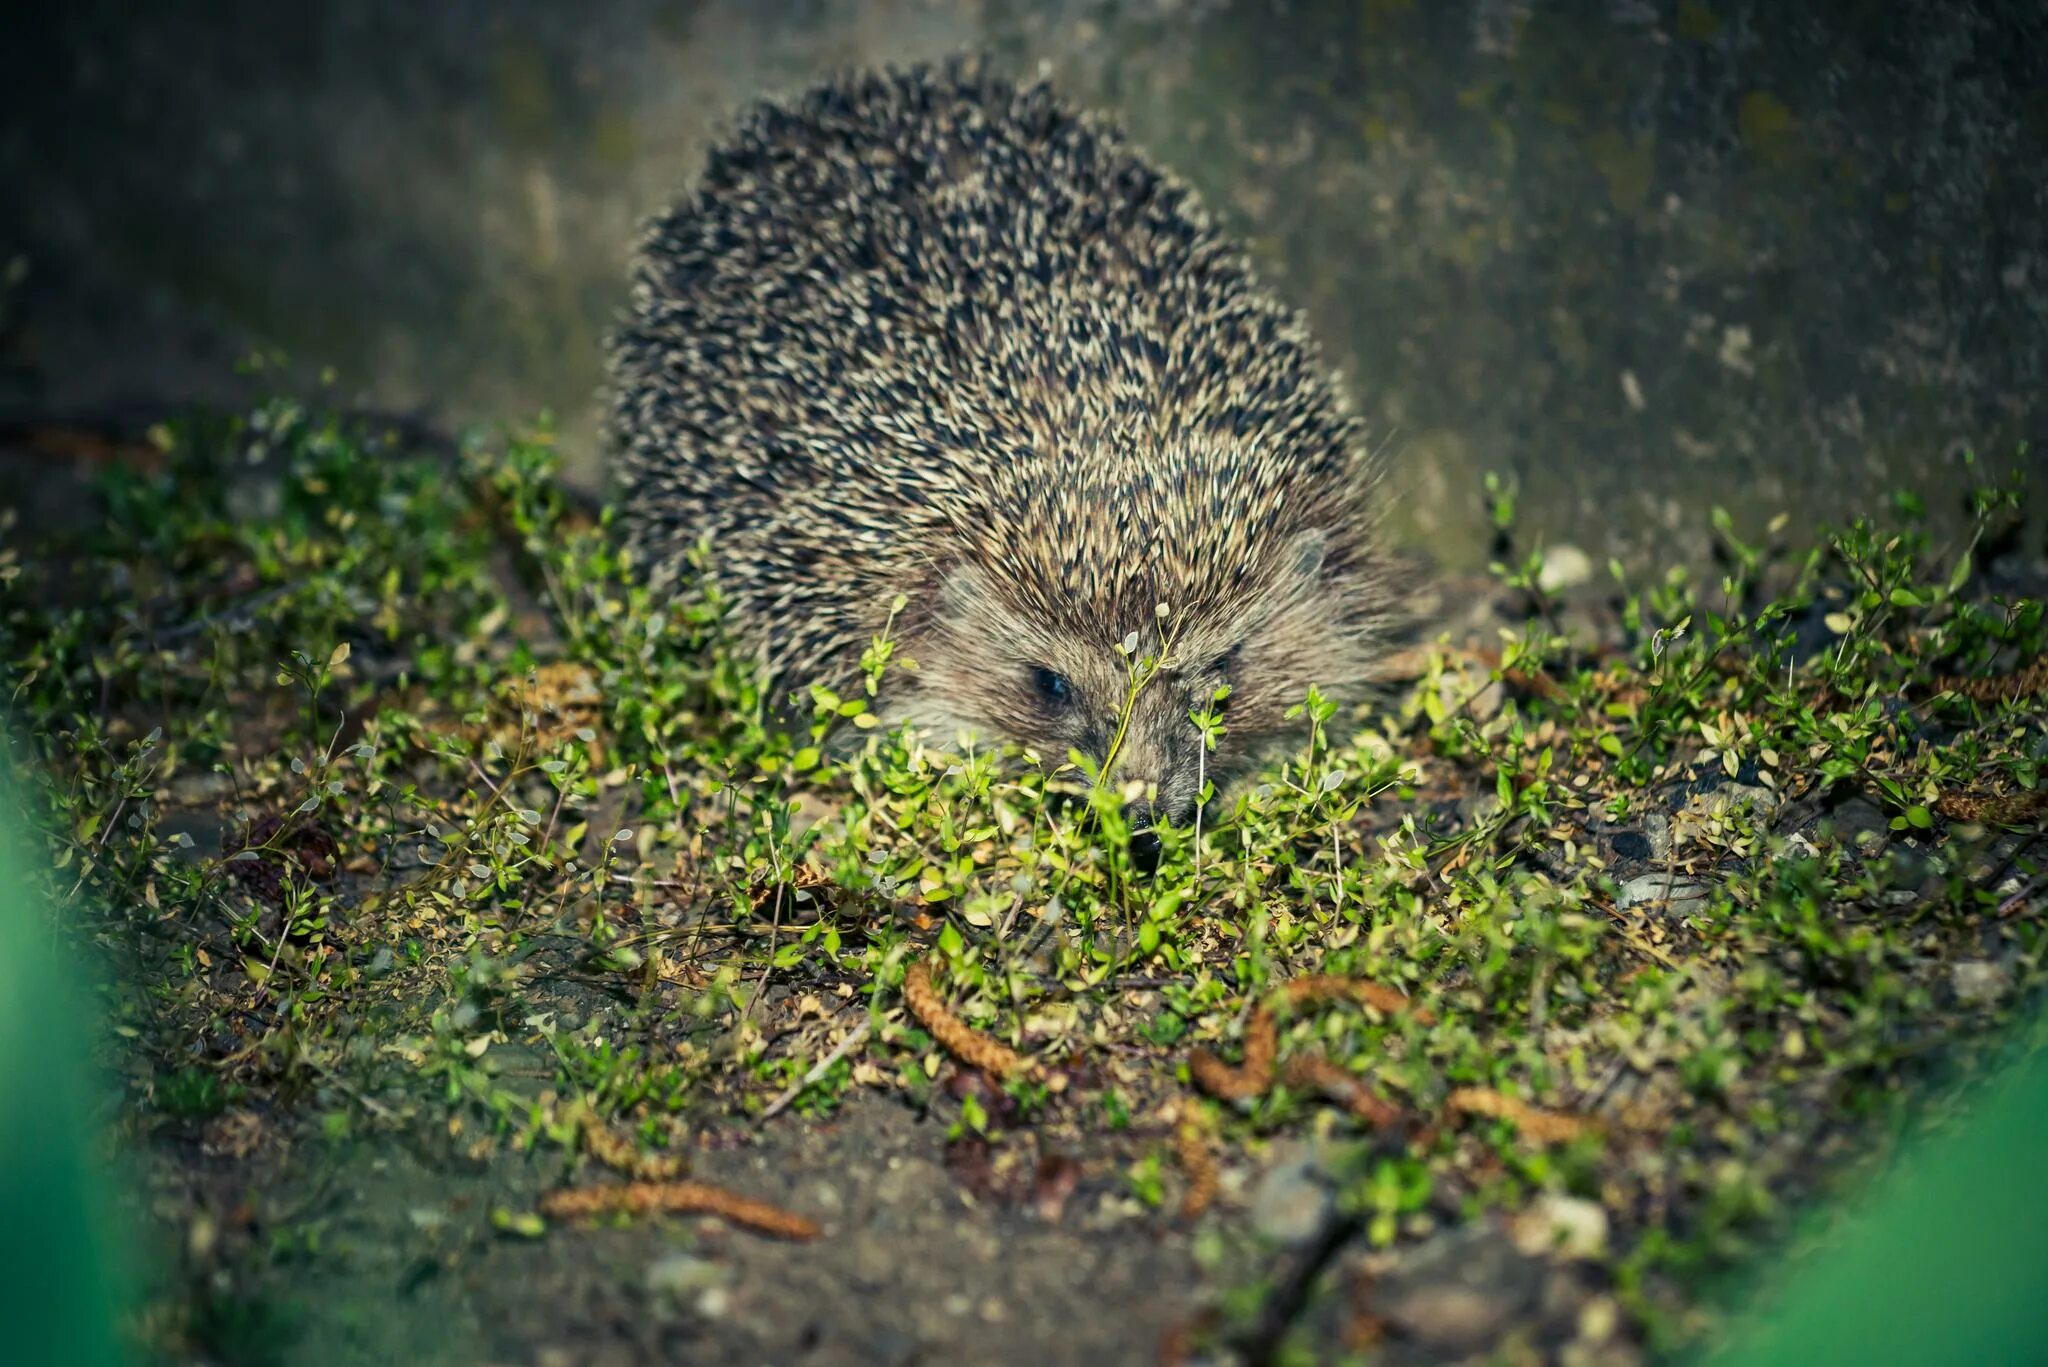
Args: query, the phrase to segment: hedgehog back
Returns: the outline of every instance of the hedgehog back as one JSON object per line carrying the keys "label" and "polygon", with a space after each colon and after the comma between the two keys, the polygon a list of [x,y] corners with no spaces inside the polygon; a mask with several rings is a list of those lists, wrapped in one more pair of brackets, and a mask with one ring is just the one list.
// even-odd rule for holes
{"label": "hedgehog back", "polygon": [[[1154,603],[1225,602],[1266,545],[1298,527],[1364,527],[1362,443],[1298,316],[1267,295],[1185,186],[1150,165],[1113,127],[1061,105],[1043,85],[1021,88],[958,64],[847,77],[790,102],[759,105],[715,153],[695,194],[651,225],[637,260],[630,316],[613,339],[611,430],[621,457],[628,535],[655,570],[672,572],[705,535],[737,630],[782,677],[826,677],[850,665],[898,591],[927,592],[948,564],[964,561],[1009,587],[1018,610],[1055,614],[1107,641],[1150,619]],[[1336,540],[1332,569],[1368,551]]]}

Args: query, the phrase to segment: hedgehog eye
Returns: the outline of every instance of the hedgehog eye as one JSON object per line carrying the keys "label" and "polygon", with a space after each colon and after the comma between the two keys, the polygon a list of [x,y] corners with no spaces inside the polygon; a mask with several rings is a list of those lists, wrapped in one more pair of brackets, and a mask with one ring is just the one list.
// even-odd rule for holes
{"label": "hedgehog eye", "polygon": [[1064,707],[1072,701],[1073,685],[1065,676],[1045,666],[1033,666],[1031,678],[1035,687],[1043,699],[1056,706]]}

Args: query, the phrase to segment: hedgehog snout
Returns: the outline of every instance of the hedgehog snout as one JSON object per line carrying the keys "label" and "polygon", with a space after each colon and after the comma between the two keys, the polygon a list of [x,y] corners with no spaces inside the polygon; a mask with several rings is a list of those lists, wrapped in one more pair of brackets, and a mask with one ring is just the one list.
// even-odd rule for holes
{"label": "hedgehog snout", "polygon": [[1129,830],[1129,849],[1134,862],[1139,868],[1148,873],[1156,869],[1162,849],[1162,843],[1155,829],[1156,815],[1155,805],[1146,799],[1125,803],[1123,811]]}

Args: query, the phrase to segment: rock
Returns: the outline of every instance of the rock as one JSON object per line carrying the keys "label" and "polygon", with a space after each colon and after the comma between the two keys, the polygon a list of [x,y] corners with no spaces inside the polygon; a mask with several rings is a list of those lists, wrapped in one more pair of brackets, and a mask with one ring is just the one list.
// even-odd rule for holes
{"label": "rock", "polygon": [[1604,1253],[1607,1245],[1609,1221],[1605,1208],[1595,1202],[1557,1194],[1544,1194],[1515,1220],[1513,1227],[1514,1242],[1521,1251],[1533,1256],[1550,1255],[1569,1259],[1596,1258]]}
{"label": "rock", "polygon": [[1443,1233],[1427,1241],[1378,1281],[1371,1304],[1395,1330],[1435,1350],[1436,1357],[1463,1354],[1489,1346],[1508,1325],[1536,1304],[1543,1290],[1545,1263],[1519,1251],[1496,1223],[1487,1222]]}
{"label": "rock", "polygon": [[1311,1156],[1304,1154],[1280,1160],[1262,1174],[1251,1195],[1251,1218],[1253,1226],[1263,1237],[1289,1248],[1307,1243],[1322,1227],[1332,1206],[1331,1193],[1320,1177]]}
{"label": "rock", "polygon": [[1703,909],[1711,891],[1710,886],[1699,880],[1666,872],[1654,872],[1630,879],[1618,888],[1616,896],[1617,907],[1624,910],[1639,906],[1656,909],[1670,915],[1690,915]]}
{"label": "rock", "polygon": [[1671,827],[1669,817],[1662,813],[1648,813],[1641,818],[1642,833],[1649,845],[1648,859],[1661,861],[1671,853]]}
{"label": "rock", "polygon": [[1612,837],[1610,843],[1612,851],[1618,859],[1638,862],[1647,861],[1653,857],[1648,836],[1636,831],[1622,831]]}
{"label": "rock", "polygon": [[1872,800],[1856,795],[1839,804],[1823,820],[1823,824],[1836,841],[1867,855],[1880,852],[1889,841],[1891,834],[1889,817]]}
{"label": "rock", "polygon": [[1711,833],[1713,827],[1745,820],[1765,821],[1783,804],[1780,793],[1761,785],[1727,781],[1698,792],[1687,800],[1671,820],[1672,839],[1681,843],[1689,842]]}
{"label": "rock", "polygon": [[1498,792],[1489,787],[1483,791],[1460,798],[1456,805],[1456,816],[1461,824],[1468,827],[1482,824],[1500,812],[1502,804]]}
{"label": "rock", "polygon": [[[1962,867],[1963,876],[1972,883],[1982,886],[2006,870],[2015,855],[2036,837],[2032,834],[2005,833],[1979,844],[1966,854]],[[1958,828],[1951,826],[1951,834],[1956,834]]]}
{"label": "rock", "polygon": [[2005,997],[2012,988],[2011,973],[2005,965],[1982,960],[1957,962],[1951,969],[1951,986],[1959,1002],[1974,1006],[1989,1005]]}
{"label": "rock", "polygon": [[1568,544],[1560,544],[1546,550],[1537,581],[1539,589],[1549,595],[1587,583],[1593,576],[1595,567],[1590,556],[1578,547]]}

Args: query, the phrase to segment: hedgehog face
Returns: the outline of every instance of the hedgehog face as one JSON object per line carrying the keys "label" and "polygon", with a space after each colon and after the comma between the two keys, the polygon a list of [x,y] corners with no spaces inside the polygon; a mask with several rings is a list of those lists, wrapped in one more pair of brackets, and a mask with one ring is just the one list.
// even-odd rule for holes
{"label": "hedgehog face", "polygon": [[1053,766],[1077,751],[1099,765],[1115,748],[1111,780],[1121,787],[1144,787],[1128,810],[1134,828],[1144,830],[1158,818],[1183,823],[1192,819],[1206,767],[1191,712],[1204,707],[1227,675],[1222,657],[1197,667],[1168,656],[1166,666],[1142,677],[1114,640],[1098,633],[1076,633],[1060,621],[1000,611],[1001,626],[990,630],[981,576],[967,575],[948,586],[945,609],[908,648],[918,670],[897,680],[910,688],[896,697],[892,719],[909,719],[945,741],[957,730],[1021,744]]}
{"label": "hedgehog face", "polygon": [[[1018,585],[1044,582],[1043,575],[1005,576],[982,565],[957,564],[945,572],[929,614],[913,621],[905,647],[919,667],[893,681],[899,689],[884,715],[914,722],[944,741],[960,730],[1026,745],[1052,764],[1077,751],[1099,763],[1114,751],[1109,781],[1136,794],[1128,810],[1135,828],[1192,821],[1205,781],[1221,785],[1293,725],[1287,714],[1313,683],[1342,685],[1358,678],[1364,638],[1333,627],[1347,611],[1345,582],[1327,573],[1320,533],[1288,537],[1226,590],[1184,595],[1191,602],[1143,625],[1134,657],[1097,616],[1035,599]],[[1215,749],[1205,752],[1193,713],[1221,712],[1225,729]],[[1147,583],[1123,597],[1140,601],[1158,587]],[[1147,655],[1161,657],[1155,670],[1140,664]]]}

